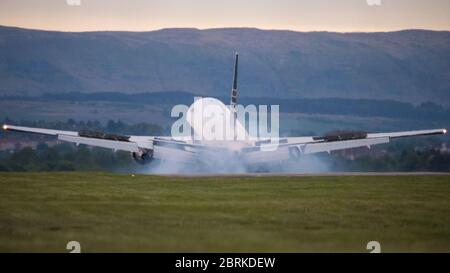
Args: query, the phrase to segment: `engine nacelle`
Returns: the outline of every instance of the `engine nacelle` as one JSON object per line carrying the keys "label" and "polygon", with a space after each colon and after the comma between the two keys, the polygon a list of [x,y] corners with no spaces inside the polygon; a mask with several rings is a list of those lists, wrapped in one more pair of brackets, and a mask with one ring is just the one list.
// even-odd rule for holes
{"label": "engine nacelle", "polygon": [[297,161],[299,160],[302,154],[300,147],[296,146],[292,146],[294,147],[289,147],[289,155],[290,159]]}
{"label": "engine nacelle", "polygon": [[133,159],[138,163],[142,165],[149,164],[153,159],[153,150],[141,150],[138,152],[133,152],[132,155]]}

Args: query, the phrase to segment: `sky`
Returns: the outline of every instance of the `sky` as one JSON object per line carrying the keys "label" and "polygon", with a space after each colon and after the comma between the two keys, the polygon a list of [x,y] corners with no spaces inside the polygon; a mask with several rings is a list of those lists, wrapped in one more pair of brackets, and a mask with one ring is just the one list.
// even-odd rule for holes
{"label": "sky", "polygon": [[392,31],[406,29],[450,30],[450,0],[0,0],[0,25],[49,30],[72,31],[119,30],[134,31],[145,31],[177,27],[189,27],[203,29],[229,27],[254,27],[264,29],[283,29],[299,31],[372,32],[377,31]]}

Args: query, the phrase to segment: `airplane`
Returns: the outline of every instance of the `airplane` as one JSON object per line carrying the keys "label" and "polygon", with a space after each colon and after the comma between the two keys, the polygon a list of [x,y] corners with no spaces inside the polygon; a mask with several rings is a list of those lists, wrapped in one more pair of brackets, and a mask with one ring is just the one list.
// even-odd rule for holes
{"label": "airplane", "polygon": [[[232,160],[237,159],[245,165],[265,164],[272,162],[294,161],[305,155],[362,147],[369,147],[376,145],[388,143],[394,139],[417,136],[446,134],[448,129],[437,129],[408,131],[384,133],[352,132],[345,131],[326,134],[322,136],[261,138],[257,136],[249,137],[244,126],[237,120],[234,110],[237,103],[238,54],[236,52],[234,65],[230,104],[230,109],[217,99],[213,98],[202,98],[195,100],[188,110],[188,114],[196,110],[199,104],[215,105],[227,109],[225,113],[234,119],[233,130],[238,131],[246,136],[242,141],[237,139],[218,141],[199,141],[190,136],[184,137],[119,135],[85,130],[77,131],[67,131],[39,128],[35,128],[3,124],[3,130],[54,136],[61,141],[112,149],[116,151],[125,151],[130,152],[133,158],[140,164],[147,164],[156,159],[166,162],[186,162],[198,164],[214,164],[212,158],[220,157],[224,160]],[[202,130],[192,119],[188,119],[194,133]],[[276,149],[265,149],[272,144]]]}

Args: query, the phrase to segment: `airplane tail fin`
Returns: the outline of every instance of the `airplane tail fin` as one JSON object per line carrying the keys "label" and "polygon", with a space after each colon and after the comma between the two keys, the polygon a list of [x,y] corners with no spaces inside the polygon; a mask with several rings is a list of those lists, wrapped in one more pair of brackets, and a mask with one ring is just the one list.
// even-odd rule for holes
{"label": "airplane tail fin", "polygon": [[234,70],[233,79],[233,83],[231,93],[231,103],[232,109],[235,109],[237,102],[237,84],[238,66],[238,53],[236,53],[235,56]]}

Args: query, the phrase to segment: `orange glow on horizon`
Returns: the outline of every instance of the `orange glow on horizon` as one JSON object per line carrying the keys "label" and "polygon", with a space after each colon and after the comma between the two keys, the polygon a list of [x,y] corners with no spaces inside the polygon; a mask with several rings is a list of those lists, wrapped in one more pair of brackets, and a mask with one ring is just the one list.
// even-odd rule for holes
{"label": "orange glow on horizon", "polygon": [[[0,5],[0,25],[34,29],[77,32],[84,31],[149,31],[167,28],[191,27],[201,29],[232,27],[253,27],[261,29],[269,29],[303,31],[364,32],[394,31],[408,29],[450,30],[450,1],[444,0],[423,1],[419,0],[381,0],[381,5],[376,7],[368,5],[366,0],[277,0],[247,0],[243,1],[233,0],[214,1],[204,0],[132,0],[126,1],[116,0],[41,0],[37,1],[15,0],[1,0]],[[77,1],[81,1],[79,6],[67,5]]]}

